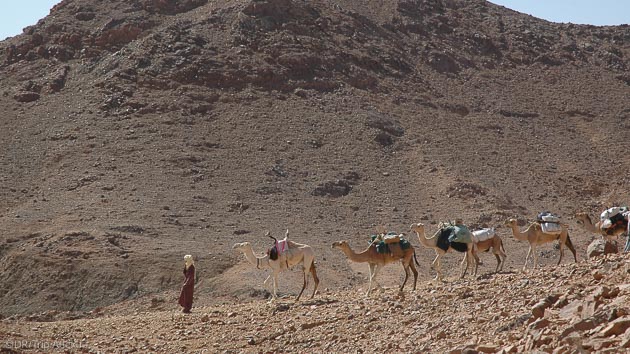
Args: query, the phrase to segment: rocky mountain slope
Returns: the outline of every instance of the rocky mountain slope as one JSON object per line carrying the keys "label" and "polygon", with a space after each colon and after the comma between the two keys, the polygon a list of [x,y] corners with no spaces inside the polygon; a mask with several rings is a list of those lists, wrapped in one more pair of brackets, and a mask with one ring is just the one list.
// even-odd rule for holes
{"label": "rocky mountain slope", "polygon": [[[264,231],[280,236],[288,228],[292,240],[310,244],[316,251],[324,298],[312,306],[333,308],[366,282],[364,265],[350,264],[341,253],[330,248],[332,242],[346,238],[355,249],[363,248],[378,224],[399,232],[408,232],[410,223],[423,222],[434,232],[438,222],[461,216],[470,227],[497,227],[509,256],[505,275],[518,283],[527,245],[516,241],[502,223],[512,216],[523,226],[545,209],[561,215],[584,262],[586,247],[594,237],[576,224],[573,215],[580,210],[596,215],[608,206],[630,201],[630,160],[622,147],[630,137],[630,27],[600,27],[550,23],[479,0],[347,1],[142,0],[120,1],[63,0],[47,17],[17,36],[0,43],[0,302],[2,316],[27,315],[44,311],[88,311],[165,295],[179,288],[183,254],[195,254],[202,286],[197,293],[200,303],[225,309],[254,307],[268,294],[260,288],[266,274],[251,268],[231,247],[234,242],[249,241],[259,253],[271,245]],[[449,288],[431,283],[433,251],[422,248],[413,234],[407,235],[417,249],[422,287]],[[301,275],[294,271],[281,280],[281,292],[297,295]],[[542,265],[556,264],[559,251],[550,245],[540,248]],[[460,256],[447,255],[444,266],[453,282]],[[390,266],[383,275],[392,287],[400,280],[399,267]],[[495,266],[483,255],[482,281]]]}

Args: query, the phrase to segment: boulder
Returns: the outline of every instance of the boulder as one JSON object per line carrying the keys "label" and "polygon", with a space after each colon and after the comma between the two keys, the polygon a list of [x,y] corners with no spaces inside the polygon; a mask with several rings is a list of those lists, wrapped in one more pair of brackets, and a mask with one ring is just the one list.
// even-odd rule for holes
{"label": "boulder", "polygon": [[602,255],[613,253],[618,253],[618,249],[616,241],[606,241],[602,239],[597,239],[590,243],[587,249],[587,258],[591,258],[596,257]]}

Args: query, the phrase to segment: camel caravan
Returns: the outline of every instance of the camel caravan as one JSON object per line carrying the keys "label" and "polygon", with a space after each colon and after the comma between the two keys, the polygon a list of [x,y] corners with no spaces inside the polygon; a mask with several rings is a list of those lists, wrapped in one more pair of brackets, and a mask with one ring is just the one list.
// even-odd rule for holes
{"label": "camel caravan", "polygon": [[[471,231],[460,218],[452,222],[441,222],[431,237],[427,237],[425,224],[419,223],[412,224],[409,231],[415,234],[422,247],[434,250],[436,255],[430,265],[436,273],[434,280],[443,282],[443,274],[440,260],[449,252],[464,253],[461,263],[460,278],[464,278],[470,267],[472,276],[476,278],[478,266],[482,264],[478,255],[482,252],[492,252],[497,261],[495,273],[502,271],[507,256],[502,239],[493,228],[485,228]],[[370,295],[373,290],[384,290],[375,277],[388,264],[401,262],[404,272],[404,279],[398,290],[402,293],[411,272],[414,276],[412,290],[416,289],[419,262],[416,257],[416,250],[404,233],[385,232],[384,227],[378,226],[376,234],[370,235],[366,248],[358,252],[352,249],[348,241],[335,241],[330,248],[340,250],[351,262],[368,263],[368,279],[369,283],[366,296]],[[279,240],[266,233],[274,242],[264,255],[256,256],[249,242],[237,243],[232,248],[243,253],[248,262],[258,269],[271,269],[271,273],[263,283],[266,288],[272,279],[271,301],[277,300],[278,278],[281,272],[299,265],[303,272],[303,283],[302,288],[296,299],[297,302],[308,285],[309,274],[315,280],[311,299],[316,295],[319,282],[316,270],[315,254],[312,247],[289,240],[287,229],[284,239]],[[534,269],[538,267],[538,246],[557,241],[560,254],[557,265],[562,262],[565,246],[573,255],[574,260],[577,264],[577,252],[569,235],[568,224],[561,222],[559,217],[549,212],[542,212],[521,231],[516,219],[510,218],[504,223],[516,240],[529,242],[529,248],[522,271],[526,271],[530,258]],[[623,235],[630,235],[630,212],[627,207],[613,207],[602,212],[598,221],[594,223],[592,218],[586,213],[580,212],[575,215],[576,221],[587,231],[597,235],[606,242],[616,242]],[[630,236],[623,251],[630,252]]]}

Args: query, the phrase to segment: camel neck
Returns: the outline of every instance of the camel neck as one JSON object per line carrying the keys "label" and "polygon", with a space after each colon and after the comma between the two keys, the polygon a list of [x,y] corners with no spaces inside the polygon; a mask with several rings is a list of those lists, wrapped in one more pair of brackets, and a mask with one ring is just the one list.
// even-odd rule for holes
{"label": "camel neck", "polygon": [[434,242],[431,241],[438,239],[436,237],[437,233],[433,236],[431,238],[427,238],[426,236],[426,232],[423,230],[422,234],[417,231],[415,231],[421,244],[422,244],[426,247],[431,247],[435,246]]}
{"label": "camel neck", "polygon": [[599,230],[597,226],[593,224],[592,220],[588,214],[585,214],[584,217],[584,226],[587,230],[598,234]]}
{"label": "camel neck", "polygon": [[267,264],[269,263],[264,261],[268,258],[265,256],[261,257],[257,257],[254,253],[252,248],[250,247],[243,251],[245,252],[244,253],[246,258],[251,264],[256,266],[256,268],[261,269],[266,268]]}
{"label": "camel neck", "polygon": [[363,252],[359,253],[357,253],[351,249],[349,245],[348,246],[340,248],[345,255],[352,261],[357,262],[364,262],[368,260],[367,253],[369,249]]}
{"label": "camel neck", "polygon": [[514,237],[519,240],[526,240],[527,238],[527,234],[521,232],[516,224],[511,224],[513,225],[510,225]]}

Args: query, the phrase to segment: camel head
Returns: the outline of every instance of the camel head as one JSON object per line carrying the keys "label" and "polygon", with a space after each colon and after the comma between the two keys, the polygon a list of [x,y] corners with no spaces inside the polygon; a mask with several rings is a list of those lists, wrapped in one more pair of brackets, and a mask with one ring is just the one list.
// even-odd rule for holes
{"label": "camel head", "polygon": [[584,212],[580,212],[575,215],[576,221],[578,224],[582,224],[586,222],[587,219],[590,219],[587,213]]}
{"label": "camel head", "polygon": [[348,242],[344,240],[345,241],[338,241],[334,242],[331,246],[331,248],[338,248],[342,249],[345,248],[349,248]]}
{"label": "camel head", "polygon": [[419,234],[424,234],[425,230],[425,225],[421,223],[411,224],[410,229],[412,231],[414,231]]}
{"label": "camel head", "polygon": [[247,248],[251,248],[251,246],[249,242],[244,242],[242,243],[235,243],[232,248],[239,251],[244,252]]}
{"label": "camel head", "polygon": [[513,218],[509,218],[511,219],[506,220],[504,224],[509,227],[512,227],[517,226],[517,220]]}

